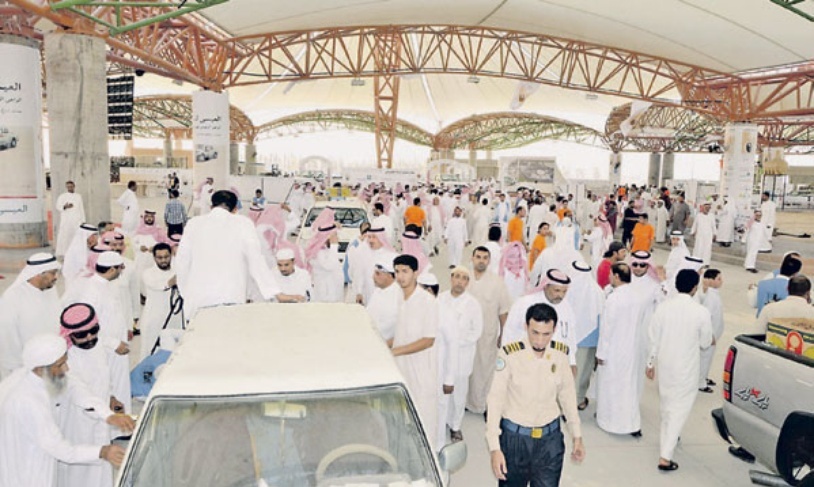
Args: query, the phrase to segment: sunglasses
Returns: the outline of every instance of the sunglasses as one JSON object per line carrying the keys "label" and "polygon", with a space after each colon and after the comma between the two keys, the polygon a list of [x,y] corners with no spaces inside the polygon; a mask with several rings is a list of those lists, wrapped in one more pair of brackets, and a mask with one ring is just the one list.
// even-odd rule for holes
{"label": "sunglasses", "polygon": [[645,268],[649,266],[649,264],[645,263],[632,263],[631,265],[632,267]]}
{"label": "sunglasses", "polygon": [[90,335],[94,335],[98,334],[100,330],[100,326],[98,324],[89,329],[72,333],[70,335],[78,339],[83,339]]}

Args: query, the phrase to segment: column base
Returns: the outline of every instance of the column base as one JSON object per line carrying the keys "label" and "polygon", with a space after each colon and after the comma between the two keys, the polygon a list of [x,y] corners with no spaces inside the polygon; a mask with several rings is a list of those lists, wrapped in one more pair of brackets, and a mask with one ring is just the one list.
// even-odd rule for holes
{"label": "column base", "polygon": [[0,224],[0,249],[15,249],[40,248],[49,246],[47,226],[47,222],[24,223],[18,223]]}

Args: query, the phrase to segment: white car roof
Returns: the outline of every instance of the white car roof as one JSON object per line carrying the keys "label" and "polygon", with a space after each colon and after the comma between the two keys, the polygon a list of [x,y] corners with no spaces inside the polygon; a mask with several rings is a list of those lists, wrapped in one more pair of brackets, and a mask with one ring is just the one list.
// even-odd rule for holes
{"label": "white car roof", "polygon": [[260,303],[203,309],[196,316],[152,389],[151,396],[210,396],[334,390],[364,387],[404,382],[391,354],[363,307],[352,304],[291,304]]}
{"label": "white car roof", "polygon": [[321,201],[316,201],[313,206],[313,208],[322,208],[326,207],[337,208],[354,208],[365,209],[364,204],[357,199],[352,199],[341,200]]}

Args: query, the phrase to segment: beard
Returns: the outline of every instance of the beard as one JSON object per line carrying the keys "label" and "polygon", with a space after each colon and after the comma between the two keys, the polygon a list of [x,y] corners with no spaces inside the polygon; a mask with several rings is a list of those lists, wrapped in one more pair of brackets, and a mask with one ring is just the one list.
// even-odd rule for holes
{"label": "beard", "polygon": [[53,375],[49,369],[45,369],[43,377],[49,396],[53,398],[58,396],[64,391],[67,384],[67,377],[64,375],[60,377]]}
{"label": "beard", "polygon": [[165,263],[161,263],[161,264],[156,263],[156,265],[160,270],[165,271],[170,269],[171,267],[171,263],[169,262]]}

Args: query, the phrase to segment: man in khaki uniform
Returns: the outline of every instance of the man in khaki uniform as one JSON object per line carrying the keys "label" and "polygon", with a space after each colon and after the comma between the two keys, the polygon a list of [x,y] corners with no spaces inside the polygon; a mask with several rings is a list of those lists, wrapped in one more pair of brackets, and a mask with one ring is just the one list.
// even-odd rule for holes
{"label": "man in khaki uniform", "polygon": [[487,399],[488,409],[486,437],[491,456],[492,471],[502,487],[555,487],[559,485],[565,451],[563,436],[560,426],[560,415],[565,415],[573,438],[572,461],[581,462],[585,456],[577,407],[575,385],[567,354],[559,350],[557,344],[551,341],[557,321],[557,314],[553,307],[542,303],[530,306],[525,315],[527,338],[505,345],[498,353],[495,376]]}
{"label": "man in khaki uniform", "polygon": [[486,247],[480,246],[473,251],[472,262],[474,271],[472,279],[467,290],[480,304],[483,318],[483,331],[476,345],[476,353],[472,373],[469,380],[469,388],[466,407],[469,411],[477,413],[486,413],[486,400],[495,370],[494,365],[498,353],[501,334],[511,306],[511,299],[504,280],[495,273],[488,270],[491,260],[490,252]]}

